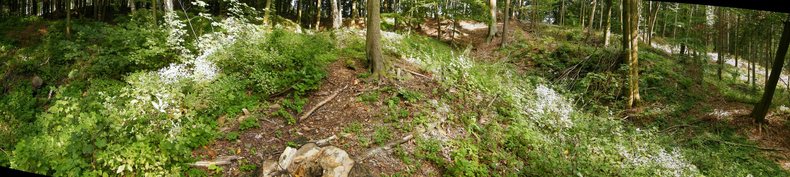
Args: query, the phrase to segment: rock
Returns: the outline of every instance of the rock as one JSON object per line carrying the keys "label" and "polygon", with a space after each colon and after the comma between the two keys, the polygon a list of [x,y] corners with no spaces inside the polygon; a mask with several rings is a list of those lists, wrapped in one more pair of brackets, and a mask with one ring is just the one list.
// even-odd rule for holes
{"label": "rock", "polygon": [[368,167],[361,163],[355,163],[349,174],[349,177],[373,177],[372,173],[369,171]]}
{"label": "rock", "polygon": [[320,158],[318,161],[320,166],[323,170],[323,177],[346,177],[354,166],[354,162],[345,151],[333,146],[331,146],[322,148],[322,152]]}
{"label": "rock", "polygon": [[279,162],[280,167],[284,169],[287,169],[293,160],[296,155],[297,151],[296,149],[290,147],[286,147],[286,148],[282,154],[281,155],[278,162]]}
{"label": "rock", "polygon": [[43,80],[38,76],[33,76],[35,77],[31,78],[31,84],[34,89],[39,89],[43,84]]}
{"label": "rock", "polygon": [[280,176],[282,169],[281,170],[278,166],[278,162],[270,159],[271,160],[267,160],[262,164],[261,169],[260,177],[269,177]]}
{"label": "rock", "polygon": [[[279,159],[279,161],[269,160],[265,161],[261,166],[259,175],[266,177],[282,176],[323,177],[346,177],[350,175],[355,166],[355,161],[350,157],[346,151],[333,146],[324,147],[322,148],[313,143],[309,143],[304,145],[297,150],[293,148],[287,147]],[[356,175],[359,176],[370,176],[370,173],[358,173],[359,174],[368,174],[366,175]]]}
{"label": "rock", "polygon": [[321,169],[317,162],[321,154],[321,150],[318,146],[313,143],[309,143],[302,146],[296,153],[296,155],[291,163],[287,169],[293,176],[319,176],[321,173]]}

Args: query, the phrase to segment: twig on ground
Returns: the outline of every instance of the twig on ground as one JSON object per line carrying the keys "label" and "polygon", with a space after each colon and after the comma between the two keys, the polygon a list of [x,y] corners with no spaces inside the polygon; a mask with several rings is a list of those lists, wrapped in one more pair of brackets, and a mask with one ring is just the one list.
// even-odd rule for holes
{"label": "twig on ground", "polygon": [[407,142],[413,138],[413,134],[410,134],[396,141],[393,141],[383,146],[377,147],[367,151],[360,159],[360,161],[365,160],[371,157],[376,154],[392,149],[393,146],[401,144]]}
{"label": "twig on ground", "polygon": [[752,145],[743,144],[731,142],[721,140],[711,139],[709,140],[714,141],[729,145],[736,146],[746,147],[753,148],[761,150],[774,151],[787,151],[787,149],[773,148],[756,146]]}
{"label": "twig on ground", "polygon": [[213,165],[227,165],[231,163],[231,161],[236,160],[242,159],[242,157],[236,156],[222,156],[210,161],[199,161],[188,165],[191,165],[189,166],[203,167],[207,167]]}
{"label": "twig on ground", "polygon": [[329,137],[324,139],[318,140],[314,142],[317,146],[321,146],[328,145],[330,141],[331,141],[337,138],[337,136],[335,135],[333,135]]}
{"label": "twig on ground", "polygon": [[396,66],[411,74],[425,78],[430,79],[431,79],[431,78],[427,76],[411,70],[407,69],[404,66],[397,64],[394,65]]}
{"label": "twig on ground", "polygon": [[348,85],[347,85],[342,88],[341,88],[336,91],[330,96],[324,100],[320,102],[312,108],[307,112],[301,116],[301,117],[297,120],[301,122],[301,121],[307,118],[316,110],[336,97],[337,95],[348,87]]}

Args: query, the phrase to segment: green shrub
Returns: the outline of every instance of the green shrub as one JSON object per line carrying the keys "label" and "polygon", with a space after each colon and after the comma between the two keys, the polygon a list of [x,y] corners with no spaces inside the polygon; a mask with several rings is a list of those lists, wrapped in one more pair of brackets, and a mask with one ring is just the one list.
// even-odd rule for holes
{"label": "green shrub", "polygon": [[303,94],[309,90],[315,89],[319,86],[320,82],[326,75],[325,66],[335,59],[333,44],[328,36],[324,34],[318,35],[307,35],[288,32],[280,29],[276,29],[264,37],[238,41],[227,49],[221,50],[211,57],[225,73],[238,73],[252,79],[251,85],[255,91],[268,95],[292,89],[299,95]]}

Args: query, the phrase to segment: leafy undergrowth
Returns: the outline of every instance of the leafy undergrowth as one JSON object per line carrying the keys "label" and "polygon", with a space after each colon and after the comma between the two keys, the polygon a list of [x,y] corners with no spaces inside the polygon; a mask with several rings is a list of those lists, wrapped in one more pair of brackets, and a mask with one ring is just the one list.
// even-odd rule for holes
{"label": "leafy undergrowth", "polygon": [[[449,103],[451,110],[448,116],[450,126],[459,127],[466,132],[450,140],[425,135],[417,140],[417,148],[400,154],[402,159],[416,159],[436,165],[448,176],[487,176],[491,175],[560,176],[584,175],[588,176],[747,176],[784,176],[788,174],[758,150],[747,145],[752,144],[727,123],[693,124],[701,118],[692,116],[705,114],[688,114],[712,94],[700,86],[700,82],[686,74],[688,68],[666,53],[645,47],[639,52],[643,72],[640,81],[645,107],[652,107],[643,114],[622,119],[622,104],[624,81],[622,77],[627,69],[617,63],[618,56],[608,49],[595,49],[582,43],[549,37],[512,44],[518,47],[503,52],[522,53],[504,61],[496,62],[477,61],[467,57],[469,51],[456,51],[442,43],[422,36],[407,36],[395,47],[405,60],[414,63],[435,74],[445,87],[454,88],[458,92],[448,92],[439,102]],[[547,74],[522,74],[516,65],[527,66]],[[519,51],[528,46],[528,52]],[[748,146],[736,146],[731,144],[744,144]],[[572,70],[574,77],[568,76]]]}
{"label": "leafy undergrowth", "polygon": [[[327,34],[300,34],[277,28],[270,31],[235,17],[202,19],[214,23],[204,23],[196,28],[208,29],[200,37],[186,36],[185,24],[177,14],[166,14],[164,27],[155,27],[145,10],[120,19],[115,26],[98,22],[74,22],[72,37],[62,33],[63,21],[20,20],[3,23],[43,23],[51,32],[42,34],[41,40],[24,41],[30,46],[24,46],[16,39],[3,39],[0,58],[8,58],[3,70],[4,87],[0,105],[0,139],[3,152],[0,156],[0,165],[36,173],[57,176],[176,176],[195,172],[187,164],[198,159],[192,155],[192,150],[220,138],[235,139],[218,133],[218,117],[239,115],[248,110],[253,112],[267,104],[266,98],[277,93],[299,95],[316,88],[326,74],[325,66],[334,59],[334,45]],[[257,125],[257,119],[249,121],[232,122],[251,129]],[[35,81],[36,76],[43,79],[44,88],[33,88]]]}

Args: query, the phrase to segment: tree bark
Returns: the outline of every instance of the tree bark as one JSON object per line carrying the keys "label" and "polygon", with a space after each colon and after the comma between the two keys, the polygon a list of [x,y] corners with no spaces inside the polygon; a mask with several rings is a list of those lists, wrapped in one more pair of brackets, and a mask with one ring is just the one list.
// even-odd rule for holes
{"label": "tree bark", "polygon": [[489,0],[490,9],[489,10],[490,19],[489,26],[489,32],[486,41],[490,43],[495,36],[497,30],[496,29],[497,22],[496,19],[496,10],[497,12],[496,5],[496,0]]}
{"label": "tree bark", "polygon": [[605,17],[602,19],[604,23],[604,47],[606,47],[609,45],[611,36],[611,15],[613,3],[613,0],[606,0],[605,9],[604,8]]}
{"label": "tree bark", "polygon": [[157,0],[152,0],[151,10],[152,12],[153,20],[155,27],[157,23]]}
{"label": "tree bark", "polygon": [[596,8],[595,9],[597,1],[598,0],[592,0],[590,8],[591,11],[588,13],[590,14],[588,24],[586,27],[586,29],[588,33],[588,35],[592,33],[592,31],[591,33],[593,27],[595,14]]}
{"label": "tree bark", "polygon": [[266,2],[264,12],[263,22],[264,24],[268,24],[269,20],[269,18],[271,11],[271,4],[273,0],[266,0]]}
{"label": "tree bark", "polygon": [[338,0],[330,0],[332,4],[332,21],[333,19],[332,28],[334,29],[338,29],[341,27],[342,23],[342,15],[338,7],[339,7]]}
{"label": "tree bark", "polygon": [[381,52],[380,37],[380,0],[367,0],[367,20],[366,24],[367,28],[366,41],[366,50],[367,58],[371,65],[372,73],[374,77],[380,79],[384,77],[385,73],[384,63]]}
{"label": "tree bark", "polygon": [[641,99],[639,93],[639,85],[638,54],[638,25],[639,19],[638,4],[638,0],[624,0],[624,8],[626,15],[623,15],[627,18],[628,24],[626,30],[628,34],[627,37],[628,47],[625,52],[626,52],[626,58],[628,59],[629,71],[629,95],[626,107],[629,109],[631,109],[635,107]]}
{"label": "tree bark", "polygon": [[317,10],[316,17],[315,30],[317,31],[319,30],[321,18],[322,2],[321,0],[316,0],[317,4]]}
{"label": "tree bark", "polygon": [[717,74],[718,80],[722,80],[722,72],[724,61],[724,57],[722,52],[723,50],[723,43],[722,39],[724,32],[723,28],[722,30],[723,24],[723,18],[722,9],[719,7],[716,8],[717,18],[717,25],[716,25],[718,29],[718,38],[716,39],[716,43],[718,43],[716,49],[718,53],[717,58],[717,63],[718,65],[717,70]]}
{"label": "tree bark", "polygon": [[172,12],[173,10],[173,3],[172,1],[174,0],[164,0],[164,9],[166,13]]}
{"label": "tree bark", "polygon": [[128,5],[131,11],[131,12],[135,12],[136,11],[136,7],[135,0],[128,0]]}
{"label": "tree bark", "polygon": [[[654,28],[658,13],[660,8],[660,4],[656,2],[654,7],[651,5],[648,24],[648,28],[647,39],[648,45],[652,45],[653,33]],[[651,0],[651,4],[653,3]]]}
{"label": "tree bark", "polygon": [[565,14],[566,8],[565,1],[567,0],[559,0],[561,1],[560,5],[559,20],[559,25],[564,25]]}
{"label": "tree bark", "polygon": [[510,0],[505,0],[505,14],[503,22],[502,37],[501,46],[499,46],[503,48],[507,45],[508,31],[508,22],[509,24],[511,14],[510,13]]}
{"label": "tree bark", "polygon": [[71,37],[71,5],[73,0],[67,0],[66,3],[65,9],[66,13],[66,35],[67,39],[70,39]]}
{"label": "tree bark", "polygon": [[778,80],[781,74],[782,69],[784,65],[784,60],[787,53],[788,47],[790,44],[790,16],[788,16],[788,19],[784,22],[784,26],[782,36],[776,54],[772,68],[771,74],[768,79],[768,83],[766,85],[765,90],[760,102],[755,106],[753,111],[751,115],[755,120],[755,122],[761,123],[765,123],[765,116],[771,104]]}

